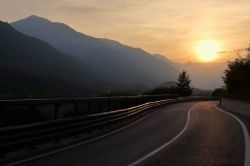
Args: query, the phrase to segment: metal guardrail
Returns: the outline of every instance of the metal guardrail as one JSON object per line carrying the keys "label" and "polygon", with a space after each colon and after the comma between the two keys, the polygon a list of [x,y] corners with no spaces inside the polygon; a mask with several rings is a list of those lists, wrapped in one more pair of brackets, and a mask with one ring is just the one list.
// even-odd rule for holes
{"label": "metal guardrail", "polygon": [[111,100],[109,101],[117,100],[136,99],[151,99],[168,98],[174,98],[178,97],[178,95],[170,94],[166,94],[162,95],[147,95],[129,96],[125,96],[107,97],[100,97],[82,98],[64,98],[46,99],[27,99],[9,100],[0,100],[0,106],[4,106],[3,107],[8,106],[12,106],[29,105],[35,105],[52,104],[71,103],[87,102],[96,101],[100,101]]}
{"label": "metal guardrail", "polygon": [[71,136],[75,136],[84,133],[86,133],[93,130],[102,128],[119,121],[142,114],[146,113],[156,107],[160,106],[164,104],[170,104],[180,102],[192,101],[209,100],[220,100],[213,98],[181,98],[177,99],[172,99],[150,102],[137,106],[126,109],[88,115],[80,117],[62,119],[44,122],[25,125],[19,126],[0,128],[0,152],[0,156],[4,156],[4,154],[24,148],[35,146],[40,144],[47,143]]}
{"label": "metal guardrail", "polygon": [[105,97],[83,98],[71,98],[67,99],[63,98],[55,99],[35,99],[13,100],[0,100],[0,127],[6,126],[28,124],[26,123],[31,123],[61,119],[69,117],[80,116],[97,113],[106,112],[114,110],[127,108],[145,103],[159,100],[170,99],[178,97],[177,95],[166,94],[168,95],[147,95],[135,96]]}

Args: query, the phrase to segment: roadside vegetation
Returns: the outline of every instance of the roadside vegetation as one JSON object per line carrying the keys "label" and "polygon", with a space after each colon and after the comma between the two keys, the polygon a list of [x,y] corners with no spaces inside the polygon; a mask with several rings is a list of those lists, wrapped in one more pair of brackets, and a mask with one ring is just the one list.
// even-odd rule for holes
{"label": "roadside vegetation", "polygon": [[226,97],[226,89],[224,88],[217,88],[212,92],[212,96],[214,97],[218,97],[223,98],[221,97]]}
{"label": "roadside vegetation", "polygon": [[238,55],[238,59],[237,57],[234,61],[229,61],[228,63],[228,67],[225,71],[223,78],[223,80],[225,84],[225,88],[223,88],[215,89],[213,93],[214,96],[221,97],[225,96],[227,97],[239,99],[248,100],[250,99],[250,46],[244,51],[246,52],[242,55]]}
{"label": "roadside vegetation", "polygon": [[159,87],[152,90],[146,93],[146,94],[151,95],[171,94],[176,94],[182,96],[188,96],[192,95],[193,90],[190,85],[191,81],[191,78],[190,80],[189,76],[186,71],[182,71],[179,75],[177,79],[177,84],[176,86],[168,87]]}

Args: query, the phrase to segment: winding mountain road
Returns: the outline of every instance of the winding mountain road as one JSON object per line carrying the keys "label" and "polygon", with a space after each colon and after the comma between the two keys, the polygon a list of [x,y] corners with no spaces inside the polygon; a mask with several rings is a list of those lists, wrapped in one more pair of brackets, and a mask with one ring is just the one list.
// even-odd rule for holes
{"label": "winding mountain road", "polygon": [[245,151],[246,147],[245,140],[246,139],[241,124],[233,117],[223,112],[216,107],[217,102],[186,102],[162,107],[157,109],[149,116],[129,127],[113,134],[91,142],[66,150],[31,161],[21,164],[24,166],[112,166],[134,165],[159,166],[241,166],[246,166],[245,157]]}

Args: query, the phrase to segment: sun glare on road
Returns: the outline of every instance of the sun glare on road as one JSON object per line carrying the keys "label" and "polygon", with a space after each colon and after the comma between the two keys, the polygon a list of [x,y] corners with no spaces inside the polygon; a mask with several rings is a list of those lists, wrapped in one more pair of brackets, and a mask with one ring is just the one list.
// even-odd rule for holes
{"label": "sun glare on road", "polygon": [[220,45],[218,41],[210,39],[208,39],[204,40],[198,41],[196,45],[195,46],[195,52],[199,60],[205,62],[210,62],[216,60],[218,57],[218,53],[220,50]]}

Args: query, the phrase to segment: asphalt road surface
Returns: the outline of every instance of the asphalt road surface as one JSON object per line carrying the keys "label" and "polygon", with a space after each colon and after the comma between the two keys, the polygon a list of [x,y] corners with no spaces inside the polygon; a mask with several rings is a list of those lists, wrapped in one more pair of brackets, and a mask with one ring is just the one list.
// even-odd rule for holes
{"label": "asphalt road surface", "polygon": [[[155,110],[153,114],[132,126],[126,129],[93,142],[81,145],[71,149],[60,152],[22,164],[24,166],[108,166],[139,165],[153,166],[157,165],[162,166],[244,166],[245,144],[244,135],[240,124],[232,117],[218,110],[215,106],[217,102],[186,102],[163,107]],[[156,151],[158,153],[151,153]]]}

